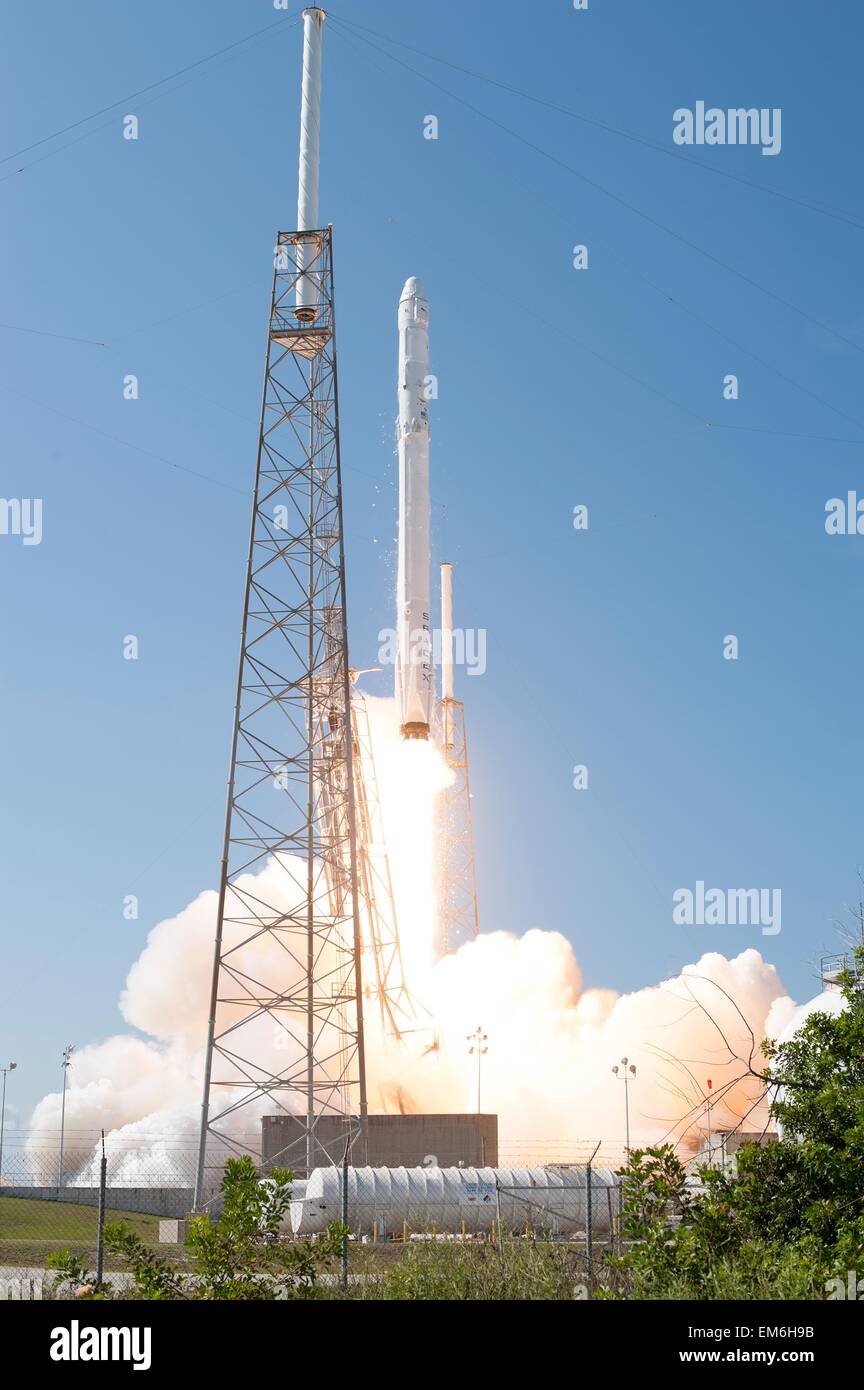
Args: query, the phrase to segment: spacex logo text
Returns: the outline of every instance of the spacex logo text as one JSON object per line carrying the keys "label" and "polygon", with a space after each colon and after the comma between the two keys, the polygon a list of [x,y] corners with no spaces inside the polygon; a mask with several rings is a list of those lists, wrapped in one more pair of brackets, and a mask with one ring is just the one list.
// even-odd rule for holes
{"label": "spacex logo text", "polygon": [[673,921],[678,925],[759,925],[764,936],[777,935],[781,929],[781,889],[727,889],[711,888],[706,890],[704,881],[698,880],[694,891],[687,888],[676,889],[673,894]]}
{"label": "spacex logo text", "polygon": [[57,1327],[52,1330],[50,1356],[52,1360],[65,1362],[86,1361],[113,1361],[132,1362],[134,1370],[149,1370],[151,1365],[151,1342],[152,1332],[151,1328],[105,1327],[81,1327],[77,1319],[72,1321],[69,1327]]}

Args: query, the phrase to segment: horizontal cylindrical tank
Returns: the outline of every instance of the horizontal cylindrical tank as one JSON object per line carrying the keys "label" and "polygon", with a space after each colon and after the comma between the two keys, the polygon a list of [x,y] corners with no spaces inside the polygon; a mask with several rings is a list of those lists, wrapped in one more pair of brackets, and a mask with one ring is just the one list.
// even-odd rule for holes
{"label": "horizontal cylindrical tank", "polygon": [[[585,1165],[526,1168],[348,1168],[348,1226],[355,1235],[398,1235],[404,1231],[475,1234],[489,1232],[498,1220],[507,1231],[519,1232],[527,1228],[564,1235],[586,1231],[588,1216],[588,1171]],[[313,1169],[301,1199],[291,1202],[291,1226],[296,1235],[322,1232],[329,1222],[342,1220],[342,1167],[336,1166]],[[591,1175],[592,1230],[597,1237],[608,1234],[618,1209],[617,1178],[609,1168],[593,1168]]]}

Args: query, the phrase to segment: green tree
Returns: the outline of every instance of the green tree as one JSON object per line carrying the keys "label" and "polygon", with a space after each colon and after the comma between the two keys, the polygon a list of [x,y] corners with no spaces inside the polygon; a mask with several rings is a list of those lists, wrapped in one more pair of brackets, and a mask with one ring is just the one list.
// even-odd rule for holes
{"label": "green tree", "polygon": [[[635,1151],[621,1174],[624,1185],[624,1234],[630,1244],[625,1256],[611,1262],[610,1291],[625,1288],[644,1296],[755,1297],[823,1297],[825,1282],[832,1274],[864,1269],[864,948],[858,948],[840,980],[846,1006],[837,1016],[814,1012],[788,1042],[762,1045],[767,1067],[761,1074],[772,1096],[772,1114],[782,1129],[778,1142],[743,1145],[731,1170],[700,1168],[697,1185],[688,1194],[681,1166],[669,1147]],[[685,1292],[669,1295],[672,1286]]]}
{"label": "green tree", "polygon": [[[330,1267],[340,1252],[344,1230],[333,1222],[321,1236],[301,1241],[285,1240],[279,1232],[291,1198],[292,1172],[274,1169],[269,1178],[262,1181],[250,1156],[227,1161],[221,1185],[222,1213],[216,1221],[206,1214],[191,1217],[186,1243],[192,1271],[179,1271],[122,1222],[107,1224],[104,1233],[105,1248],[133,1275],[133,1297],[148,1300],[272,1300],[314,1297],[321,1273]],[[60,1284],[86,1290],[93,1297],[111,1297],[110,1285],[96,1287],[94,1278],[68,1249],[51,1257],[50,1264],[61,1273]]]}

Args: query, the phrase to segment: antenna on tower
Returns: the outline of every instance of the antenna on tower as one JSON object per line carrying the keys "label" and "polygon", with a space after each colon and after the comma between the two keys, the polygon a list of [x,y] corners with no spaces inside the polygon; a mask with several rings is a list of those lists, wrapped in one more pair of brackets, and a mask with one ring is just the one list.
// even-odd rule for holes
{"label": "antenna on tower", "polygon": [[[304,30],[298,185],[297,226],[299,232],[315,231],[318,224],[320,161],[320,117],[324,11],[316,6],[303,10]],[[298,244],[298,266],[301,272],[297,284],[297,320],[303,322],[314,322],[318,311],[318,288],[313,275],[306,273],[307,261],[314,260],[314,241],[301,240]]]}

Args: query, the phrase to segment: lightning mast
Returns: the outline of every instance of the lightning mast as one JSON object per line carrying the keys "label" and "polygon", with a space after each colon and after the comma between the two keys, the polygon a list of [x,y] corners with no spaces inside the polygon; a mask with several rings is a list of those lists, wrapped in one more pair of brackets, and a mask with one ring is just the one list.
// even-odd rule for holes
{"label": "lightning mast", "polygon": [[297,230],[277,234],[219,891],[195,1199],[197,1209],[210,1198],[226,1154],[258,1153],[261,1115],[278,1110],[298,1117],[301,1138],[283,1161],[297,1169],[312,1169],[319,1156],[314,1133],[320,1116],[340,1115],[365,1121],[366,1105],[354,771],[348,655],[331,227],[317,226],[323,10],[305,9]]}
{"label": "lightning mast", "polygon": [[464,705],[454,697],[454,640],[452,606],[452,565],[444,562],[441,566],[441,680],[442,696],[438,703],[438,723],[441,748],[454,779],[442,794],[441,803],[439,870],[439,895],[440,951],[443,955],[476,938],[479,929],[471,796]]}

